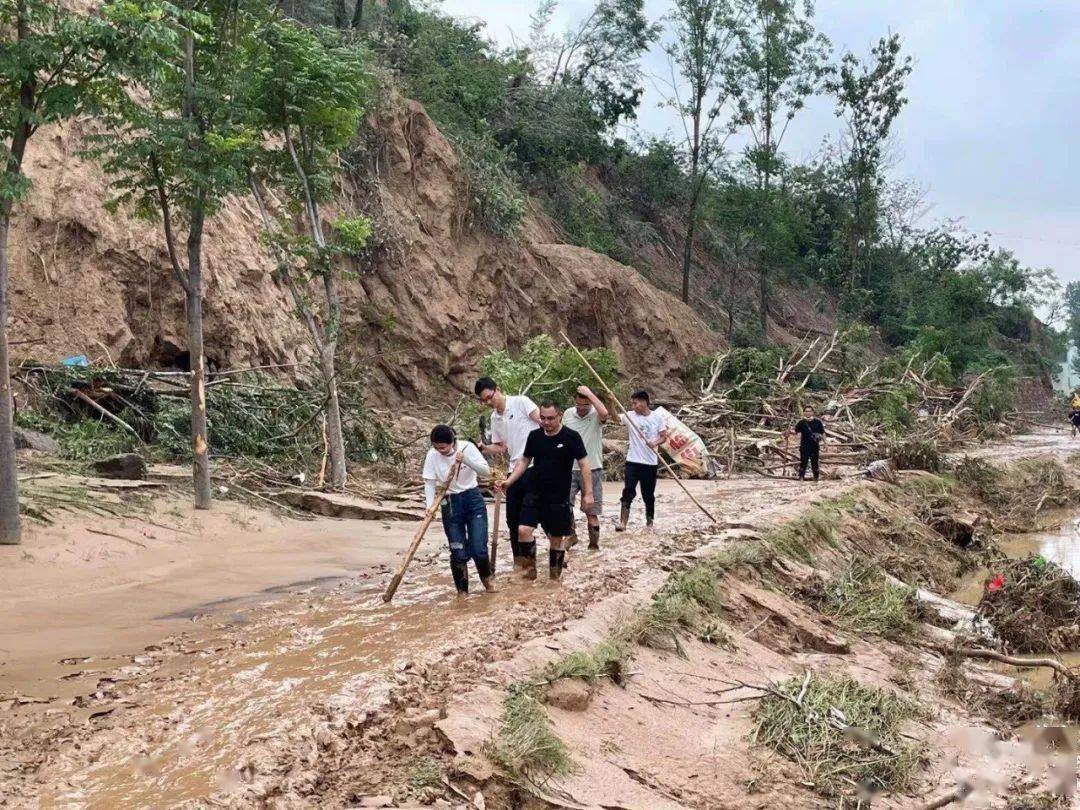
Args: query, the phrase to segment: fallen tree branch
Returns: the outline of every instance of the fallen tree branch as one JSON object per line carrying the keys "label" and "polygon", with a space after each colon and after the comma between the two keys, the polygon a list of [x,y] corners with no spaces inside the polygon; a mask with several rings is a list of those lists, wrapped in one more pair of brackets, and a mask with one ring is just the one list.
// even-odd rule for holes
{"label": "fallen tree branch", "polygon": [[938,647],[939,651],[947,655],[958,655],[968,658],[991,660],[1013,666],[1024,668],[1035,668],[1042,667],[1051,668],[1064,677],[1077,677],[1075,673],[1058,660],[1050,658],[1026,658],[1010,656],[991,650],[970,648],[948,649]]}

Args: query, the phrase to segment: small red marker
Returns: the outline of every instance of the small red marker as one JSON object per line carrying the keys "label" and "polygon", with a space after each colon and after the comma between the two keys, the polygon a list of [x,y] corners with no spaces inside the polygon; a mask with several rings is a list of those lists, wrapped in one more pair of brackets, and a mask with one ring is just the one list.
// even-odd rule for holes
{"label": "small red marker", "polygon": [[996,591],[1002,589],[1004,586],[1004,578],[1002,574],[998,574],[987,584],[987,591]]}

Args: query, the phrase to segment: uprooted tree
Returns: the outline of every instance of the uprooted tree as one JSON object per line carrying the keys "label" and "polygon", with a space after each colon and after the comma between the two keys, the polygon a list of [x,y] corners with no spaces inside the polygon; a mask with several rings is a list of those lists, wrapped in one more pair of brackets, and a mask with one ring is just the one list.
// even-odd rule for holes
{"label": "uprooted tree", "polygon": [[16,205],[28,192],[32,182],[22,169],[30,138],[43,126],[79,115],[123,91],[120,76],[158,42],[161,32],[155,17],[130,4],[110,3],[94,14],[75,13],[61,3],[38,0],[0,0],[0,225],[0,544],[17,544],[21,538],[17,477],[12,430],[12,408],[7,334],[9,257],[9,236]]}
{"label": "uprooted tree", "polygon": [[[278,21],[267,28],[265,56],[253,75],[251,108],[256,126],[263,134],[266,146],[257,152],[247,179],[257,202],[267,238],[275,254],[278,278],[285,283],[315,345],[325,390],[326,434],[331,486],[337,490],[345,485],[347,472],[336,366],[336,353],[341,321],[339,278],[348,255],[362,251],[371,233],[371,221],[362,216],[335,220],[329,238],[319,207],[331,193],[340,168],[339,152],[353,140],[362,114],[367,83],[362,56],[357,47],[288,21]],[[322,285],[321,306],[311,292],[312,285]]]}
{"label": "uprooted tree", "polygon": [[[182,6],[163,6],[160,11],[172,35],[136,75],[138,88],[109,111],[110,132],[97,139],[94,154],[105,157],[104,166],[118,192],[110,207],[131,206],[137,215],[161,222],[170,269],[185,293],[191,376],[190,393],[195,508],[209,509],[211,494],[205,387],[206,381],[203,324],[203,242],[205,221],[221,207],[228,194],[246,189],[246,162],[257,141],[242,105],[253,62],[263,47],[261,33],[270,9],[256,0],[193,0]],[[185,245],[181,245],[181,232],[186,231]]]}

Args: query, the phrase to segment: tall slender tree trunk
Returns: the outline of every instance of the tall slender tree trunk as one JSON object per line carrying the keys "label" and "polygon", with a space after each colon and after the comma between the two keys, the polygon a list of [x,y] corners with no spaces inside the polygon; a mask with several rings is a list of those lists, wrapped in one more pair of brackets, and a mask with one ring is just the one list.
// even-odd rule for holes
{"label": "tall slender tree trunk", "polygon": [[347,475],[345,452],[335,357],[335,342],[321,344],[320,350],[320,365],[327,394],[326,417],[328,452],[330,467],[330,484],[333,489],[338,490],[345,486]]}
{"label": "tall slender tree trunk", "polygon": [[695,233],[696,207],[696,201],[691,203],[687,224],[683,253],[683,265],[681,297],[683,302],[689,304],[690,271],[692,262],[693,242]]}
{"label": "tall slender tree trunk", "polygon": [[188,273],[187,298],[188,342],[191,372],[191,400],[192,414],[191,421],[193,460],[193,478],[196,509],[209,509],[212,505],[206,401],[206,387],[202,303],[202,286],[201,248],[204,219],[204,212],[201,204],[196,204],[193,208],[187,245]]}
{"label": "tall slender tree trunk", "polygon": [[7,332],[9,260],[9,239],[11,216],[11,202],[0,203],[0,545],[12,545],[21,543],[21,525],[19,511],[17,471],[13,438],[12,424],[13,420]]}
{"label": "tall slender tree trunk", "polygon": [[732,263],[728,271],[727,321],[727,337],[728,345],[731,346],[733,335],[733,316],[735,305],[735,288],[736,264]]}
{"label": "tall slender tree trunk", "polygon": [[[762,253],[762,259],[759,272],[759,299],[760,335],[763,340],[767,338],[767,331],[769,296],[769,276],[772,252],[767,244]],[[765,217],[763,229],[767,234],[771,226],[772,214],[771,210],[770,173],[766,168],[764,179],[764,211]]]}
{"label": "tall slender tree trunk", "polygon": [[690,277],[696,220],[696,211],[700,195],[700,188],[701,182],[698,177],[701,152],[701,135],[700,131],[701,107],[701,97],[697,96],[695,103],[696,107],[693,117],[693,132],[691,146],[691,187],[692,191],[689,203],[683,252],[682,284],[681,297],[684,303],[689,303],[689,295]]}
{"label": "tall slender tree trunk", "polygon": [[364,7],[364,0],[356,0],[354,11],[351,22],[351,27],[355,29],[359,28],[362,22]]}

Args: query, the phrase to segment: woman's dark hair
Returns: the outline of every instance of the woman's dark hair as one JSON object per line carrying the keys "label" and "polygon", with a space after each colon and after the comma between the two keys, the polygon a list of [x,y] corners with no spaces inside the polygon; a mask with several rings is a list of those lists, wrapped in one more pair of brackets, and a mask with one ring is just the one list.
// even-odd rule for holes
{"label": "woman's dark hair", "polygon": [[651,405],[649,393],[643,389],[633,392],[630,399],[635,400],[644,401],[647,405]]}
{"label": "woman's dark hair", "polygon": [[432,430],[430,436],[430,440],[432,444],[450,444],[454,443],[456,436],[454,430],[448,425],[441,424],[435,426]]}
{"label": "woman's dark hair", "polygon": [[497,386],[494,380],[489,377],[481,377],[476,382],[474,386],[474,395],[479,396],[485,391],[489,390],[493,391],[497,390]]}

